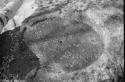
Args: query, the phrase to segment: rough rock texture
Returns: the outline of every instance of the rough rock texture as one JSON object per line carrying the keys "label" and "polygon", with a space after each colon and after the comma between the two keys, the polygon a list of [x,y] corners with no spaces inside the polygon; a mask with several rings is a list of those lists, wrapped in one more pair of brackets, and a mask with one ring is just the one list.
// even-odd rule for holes
{"label": "rough rock texture", "polygon": [[[65,66],[70,70],[71,67],[71,70],[80,69],[84,67],[84,68],[88,65],[90,64],[98,58],[98,55],[101,55],[103,51],[104,47],[103,41],[101,39],[99,35],[95,32],[94,32],[92,28],[86,24],[81,24],[76,22],[76,24],[75,25],[75,20],[72,24],[70,23],[66,25],[63,25],[63,22],[65,22],[60,20],[62,19],[54,19],[54,18],[50,21],[52,22],[49,22],[50,20],[45,21],[45,23],[43,22],[39,22],[38,27],[36,24],[35,26],[31,28],[29,26],[29,31],[28,28],[26,32],[24,35],[25,39],[26,39],[30,46],[32,46],[32,50],[36,53],[38,52],[33,49],[37,47],[41,53],[49,58],[50,61],[54,59],[55,62],[59,62],[63,64],[65,68]],[[31,29],[34,28],[36,29]],[[80,38],[82,37],[83,39]],[[33,46],[36,45],[35,47]],[[43,24],[43,28],[42,26]]]}
{"label": "rough rock texture", "polygon": [[[37,8],[34,13],[28,18],[29,14],[20,12],[15,16],[16,22],[19,26],[22,22],[21,29],[27,28],[24,34],[24,43],[29,47],[25,50],[29,50],[39,58],[40,67],[35,72],[34,70],[30,72],[29,71],[23,72],[27,82],[123,82],[124,69],[124,49],[123,24],[124,20],[123,19],[123,9],[124,3],[123,5],[123,0],[71,0],[36,0],[33,4],[38,6],[33,8],[31,6],[26,8],[32,11],[30,12],[32,13],[36,7]],[[32,68],[31,61],[28,66]],[[22,11],[27,11],[24,6]],[[28,72],[29,72],[26,76],[25,74]],[[31,2],[26,2],[29,3]],[[26,53],[27,54],[30,52]]]}

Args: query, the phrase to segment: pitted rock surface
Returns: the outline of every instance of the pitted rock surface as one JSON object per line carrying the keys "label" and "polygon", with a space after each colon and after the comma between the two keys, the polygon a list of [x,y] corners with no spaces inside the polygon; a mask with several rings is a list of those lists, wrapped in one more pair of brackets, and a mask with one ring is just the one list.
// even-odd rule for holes
{"label": "pitted rock surface", "polygon": [[[5,53],[12,52],[16,54],[17,57],[11,64],[12,68],[17,68],[19,70],[16,66],[22,66],[20,69],[24,66],[23,73],[19,76],[24,75],[28,72],[24,69],[30,69],[31,71],[30,65],[32,68],[32,61],[29,62],[30,57],[26,55],[29,51],[31,56],[32,53],[38,57],[41,65],[39,70],[36,72],[32,71],[28,73],[29,77],[26,80],[26,82],[110,82],[121,82],[125,79],[123,78],[124,74],[124,69],[122,72],[122,68],[124,68],[124,48],[122,44],[124,44],[123,35],[124,31],[123,30],[123,24],[124,0],[26,0],[22,6],[17,14],[14,18],[18,27],[20,24],[21,26],[23,19],[26,24],[27,30],[24,37],[27,45],[20,49],[18,46],[18,40],[15,36],[15,41],[9,42],[11,41],[6,40],[6,46],[9,46],[2,49]],[[104,37],[100,37],[104,39],[105,45],[105,50],[101,57],[101,51],[99,55],[90,54],[89,49],[90,45],[91,46],[90,50],[93,52],[98,49],[94,48],[99,46],[98,41],[92,40],[92,45],[90,41],[85,41],[85,34],[91,35],[91,38],[96,35],[98,39],[99,38],[95,31],[85,32],[85,29],[81,31],[82,27],[88,27],[89,25],[93,27],[100,32]],[[74,21],[58,20],[54,19],[56,18],[48,19],[50,17],[58,17],[65,18],[73,20],[78,20]],[[17,53],[18,49],[24,51],[26,58],[21,55],[17,55],[20,52]],[[5,30],[14,28],[12,24],[8,24]],[[73,66],[82,66],[74,70]],[[19,82],[21,81],[16,79],[15,82]],[[103,53],[103,48],[99,48]],[[8,56],[4,59],[9,60]],[[14,64],[16,60],[19,63]],[[79,64],[81,61],[81,59],[83,64]],[[29,20],[24,19],[28,17]],[[12,45],[8,44],[12,42]],[[89,53],[90,55],[84,55]],[[1,79],[0,82],[4,82]],[[81,20],[82,22],[77,22]],[[83,21],[87,23],[82,23]],[[87,60],[89,62],[86,64]],[[30,15],[33,13],[34,15]],[[61,23],[58,21],[62,21]],[[63,22],[65,22],[64,24],[63,26]],[[3,45],[4,42],[1,43]],[[99,60],[97,60],[98,58],[99,56]],[[22,63],[18,61],[22,61]],[[93,60],[93,64],[91,64],[92,62]],[[5,67],[7,67],[5,63]],[[25,59],[26,61],[23,61]],[[8,75],[10,74],[5,74]],[[6,81],[9,82],[11,81]],[[32,56],[31,59],[32,60]]]}
{"label": "pitted rock surface", "polygon": [[[102,39],[100,35],[96,32],[95,32],[93,28],[87,24],[78,22],[76,21],[69,21],[66,25],[65,23],[66,19],[56,18],[51,19],[51,18],[41,22],[40,21],[35,25],[30,27],[30,26],[31,25],[27,26],[27,30],[25,34],[24,35],[26,42],[29,46],[30,48],[32,45],[32,47],[31,50],[35,52],[34,53],[40,52],[42,53],[41,55],[45,56],[50,63],[55,62],[61,64],[61,65],[65,71],[70,72],[80,70],[83,68],[85,68],[90,65],[100,57],[104,50],[104,44]],[[37,46],[37,51],[35,51],[36,46]],[[33,47],[34,44],[35,46],[35,47]]]}

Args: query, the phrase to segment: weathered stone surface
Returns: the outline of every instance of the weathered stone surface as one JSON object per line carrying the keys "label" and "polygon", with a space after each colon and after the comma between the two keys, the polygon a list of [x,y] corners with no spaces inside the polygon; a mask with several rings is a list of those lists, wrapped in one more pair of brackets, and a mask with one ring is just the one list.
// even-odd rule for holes
{"label": "weathered stone surface", "polygon": [[[114,82],[122,82],[123,78],[118,75],[123,76],[124,74],[121,72],[125,72],[121,69],[124,68],[123,57],[124,51],[124,47],[121,47],[123,39],[123,21],[124,23],[123,16],[124,9],[123,7],[124,5],[123,0],[35,0],[37,4],[38,8],[35,12],[34,11],[37,7],[29,4],[33,1],[29,0],[29,2],[25,3],[27,5],[23,5],[22,9],[20,9],[18,14],[13,18],[16,19],[17,26],[18,24],[19,26],[26,17],[27,19],[22,23],[28,27],[32,29],[28,29],[26,34],[25,35],[26,40],[25,38],[26,43],[32,52],[39,58],[40,58],[41,68],[35,75],[29,73],[30,77],[29,76],[28,82],[41,82],[45,80],[45,82],[109,82],[107,81]],[[65,54],[65,52],[70,52],[71,56],[76,60],[81,59],[86,57],[86,55],[78,55],[82,53],[77,53],[84,49],[83,43],[80,42],[83,40],[78,38],[84,36],[83,30],[78,34],[71,33],[70,35],[64,33],[71,32],[72,32],[71,27],[77,27],[73,29],[79,32],[78,27],[85,21],[84,25],[88,24],[101,34],[102,34],[101,38],[103,38],[106,44],[106,46],[104,52],[100,58],[96,61],[85,69],[80,70],[82,67],[78,69],[74,72],[75,68],[71,69],[71,66],[67,64],[70,63],[72,64],[73,59],[69,57],[68,53]],[[65,18],[69,20],[67,21],[65,20],[60,20],[62,21],[60,24],[58,19],[56,22],[59,25],[55,26],[55,19],[54,17],[60,17],[65,19]],[[60,29],[63,24],[61,23],[65,21],[65,25],[63,27],[68,24],[68,31],[64,29]],[[63,68],[53,65],[53,62],[59,65],[60,64]],[[87,55],[87,57],[93,57],[90,59],[94,59],[93,55]],[[48,20],[48,18],[53,18],[53,23],[51,24],[51,20],[50,19]],[[54,28],[50,29],[46,28],[47,27],[51,27],[57,26]],[[49,21],[49,25],[44,22],[44,21]],[[72,24],[68,21],[71,20],[73,20]],[[81,46],[76,46],[78,42]],[[58,29],[56,28],[61,25],[61,27]],[[33,11],[35,15],[31,15]],[[75,61],[74,66],[75,64],[79,65]],[[56,55],[60,53],[60,54],[61,55],[57,56]],[[81,57],[79,58],[76,55],[76,54]],[[44,31],[41,34],[40,31]],[[82,61],[80,60],[79,60],[78,63]],[[30,14],[31,16],[27,18]],[[42,26],[44,23],[45,27],[43,26]],[[51,33],[49,35],[49,32],[53,32]],[[76,44],[73,46],[74,42]],[[71,37],[73,38],[75,39],[71,39]],[[72,76],[72,72],[73,70],[73,74]],[[62,58],[60,57],[65,56]],[[37,28],[35,26],[36,24]],[[94,37],[93,33],[92,34]],[[44,38],[47,37],[46,39]],[[94,46],[95,47],[98,45]],[[91,62],[93,61],[88,61]],[[64,70],[66,71],[61,71]]]}
{"label": "weathered stone surface", "polygon": [[[68,73],[84,69],[88,66],[90,65],[100,57],[104,50],[104,43],[102,39],[98,33],[90,26],[88,24],[79,22],[74,20],[69,20],[58,18],[54,17],[56,18],[47,18],[46,20],[42,21],[42,19],[36,22],[37,21],[31,21],[30,24],[26,24],[27,30],[24,34],[24,37],[27,44],[32,51],[38,56],[42,55],[46,58],[46,62],[42,62],[44,63],[40,65],[43,67],[39,70],[45,71],[45,75],[41,73],[41,77],[46,75],[52,72],[53,67],[49,67],[50,65],[54,63],[58,63],[62,68],[62,70]],[[47,76],[46,79],[47,77],[49,78],[51,76]],[[46,70],[48,71],[50,72],[46,72]],[[37,53],[42,53],[40,54]],[[34,26],[33,24],[34,22]],[[25,27],[24,25],[23,27]]]}

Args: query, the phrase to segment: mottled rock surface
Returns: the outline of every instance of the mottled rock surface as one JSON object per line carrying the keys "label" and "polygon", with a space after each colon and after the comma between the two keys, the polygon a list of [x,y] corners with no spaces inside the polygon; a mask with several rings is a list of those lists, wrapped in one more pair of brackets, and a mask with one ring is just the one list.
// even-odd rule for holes
{"label": "mottled rock surface", "polygon": [[[17,67],[23,65],[22,69],[26,71],[21,72],[23,73],[18,72],[19,75],[25,76],[25,81],[28,82],[123,82],[124,66],[124,50],[123,23],[124,22],[123,17],[123,9],[124,3],[123,5],[123,0],[70,0],[35,0],[35,2],[30,1],[26,0],[26,2],[30,4],[30,6],[23,4],[22,11],[20,10],[14,18],[18,27],[22,23],[20,31],[27,28],[23,35],[23,41],[26,47],[23,52],[18,53],[17,59],[10,64],[11,65],[19,70]],[[18,51],[15,50],[20,50],[18,46],[20,44],[16,41],[10,46],[16,46],[14,53]],[[36,58],[32,60],[39,59],[35,65],[33,61],[29,61],[32,57]],[[37,70],[33,69],[36,64],[39,66]],[[23,61],[21,64],[18,60]],[[11,47],[7,47],[6,50],[7,50]],[[26,56],[26,60],[23,56],[22,55]],[[8,69],[12,69],[13,74],[13,67]],[[29,12],[33,13],[31,16]],[[26,11],[29,11],[27,15]],[[8,53],[5,50],[4,53]],[[32,55],[30,58],[29,55]],[[35,11],[33,14],[34,9]]]}

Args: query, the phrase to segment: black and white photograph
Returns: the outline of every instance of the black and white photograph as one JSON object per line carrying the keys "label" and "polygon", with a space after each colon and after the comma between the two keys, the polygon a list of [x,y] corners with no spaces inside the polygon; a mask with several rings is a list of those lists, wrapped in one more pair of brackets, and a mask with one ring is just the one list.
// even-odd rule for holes
{"label": "black and white photograph", "polygon": [[0,82],[124,82],[124,0],[0,0]]}

